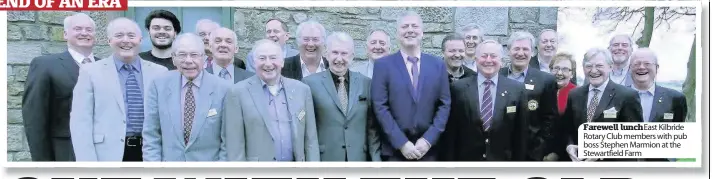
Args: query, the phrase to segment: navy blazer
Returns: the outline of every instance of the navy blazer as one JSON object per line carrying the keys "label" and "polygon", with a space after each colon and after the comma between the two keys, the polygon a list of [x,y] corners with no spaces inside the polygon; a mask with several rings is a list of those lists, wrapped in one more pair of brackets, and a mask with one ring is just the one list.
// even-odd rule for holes
{"label": "navy blazer", "polygon": [[400,152],[394,154],[392,150],[397,150],[409,141],[415,144],[418,139],[424,138],[432,145],[426,156],[435,156],[439,137],[444,130],[449,116],[450,106],[450,94],[448,76],[444,62],[438,58],[432,55],[421,53],[419,82],[418,87],[419,94],[414,94],[409,74],[400,51],[375,61],[371,90],[373,106],[378,120],[382,127],[385,138],[382,143],[382,155],[387,156],[401,156]]}

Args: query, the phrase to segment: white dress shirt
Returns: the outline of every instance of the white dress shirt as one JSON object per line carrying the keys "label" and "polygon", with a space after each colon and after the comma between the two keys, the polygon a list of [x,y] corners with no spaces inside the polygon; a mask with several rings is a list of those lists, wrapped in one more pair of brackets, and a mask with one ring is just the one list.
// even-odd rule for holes
{"label": "white dress shirt", "polygon": [[589,91],[586,104],[587,106],[586,110],[588,110],[588,106],[593,98],[595,91],[594,93],[593,89],[598,89],[599,91],[599,95],[598,93],[597,99],[599,102],[600,105],[600,100],[602,97],[607,85],[609,81],[610,80],[605,80],[603,84],[602,84],[598,87],[594,87],[593,85],[589,84]]}
{"label": "white dress shirt", "polygon": [[81,67],[86,64],[82,64],[82,61],[86,58],[90,58],[88,59],[92,62],[95,62],[94,56],[92,52],[88,57],[83,55],[80,53],[70,48],[68,48],[68,51],[79,67]]}
{"label": "white dress shirt", "polygon": [[[404,62],[406,66],[406,69],[411,80],[412,83],[413,81],[412,67],[414,64],[407,60],[408,56],[407,54],[406,54],[401,50],[400,52],[403,58]],[[422,61],[420,52],[418,52],[417,54],[416,52],[416,57],[418,60],[416,64],[415,63],[417,70],[418,68],[419,73],[421,72],[420,67],[421,61]]]}
{"label": "white dress shirt", "polygon": [[324,62],[321,57],[320,59],[319,57],[319,64],[315,72],[313,73],[310,72],[305,62],[300,58],[300,60],[302,72],[302,77],[305,78],[310,75],[318,73],[326,70]]}

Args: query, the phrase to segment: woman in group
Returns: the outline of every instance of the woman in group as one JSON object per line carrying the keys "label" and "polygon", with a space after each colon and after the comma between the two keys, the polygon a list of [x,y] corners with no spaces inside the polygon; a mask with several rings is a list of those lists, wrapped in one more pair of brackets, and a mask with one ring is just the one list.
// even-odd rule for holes
{"label": "woman in group", "polygon": [[557,97],[558,104],[559,114],[563,114],[566,108],[567,98],[570,91],[577,86],[570,82],[570,79],[573,78],[573,73],[576,69],[576,63],[571,54],[563,53],[559,53],[553,57],[551,62],[549,66],[551,73],[555,76],[558,88]]}

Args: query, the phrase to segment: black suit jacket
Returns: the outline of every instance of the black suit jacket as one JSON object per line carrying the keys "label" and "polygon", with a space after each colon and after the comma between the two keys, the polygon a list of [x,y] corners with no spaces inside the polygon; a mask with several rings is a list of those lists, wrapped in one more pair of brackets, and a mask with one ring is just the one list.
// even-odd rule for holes
{"label": "black suit jacket", "polygon": [[[526,155],[527,121],[525,117],[527,114],[524,88],[523,84],[499,75],[495,100],[491,127],[488,132],[483,130],[483,122],[480,115],[480,103],[478,89],[479,82],[476,75],[454,82],[451,86],[452,103],[450,116],[444,133],[449,133],[443,142],[443,155],[440,160],[452,161],[523,161]],[[516,111],[508,113],[507,107],[514,107]]]}
{"label": "black suit jacket", "polygon": [[[541,70],[540,68],[540,64],[538,60],[538,56],[533,56],[530,60],[529,67],[535,69]],[[576,85],[576,71],[572,71],[572,73],[573,77],[570,80],[571,83],[575,85]]]}
{"label": "black suit jacket", "polygon": [[[477,74],[477,73],[467,67],[464,66],[464,65],[460,68],[462,68],[464,73],[463,74],[460,78],[460,79],[464,79],[471,76],[476,76]],[[453,83],[452,75],[450,74],[448,74],[448,79],[451,84]]]}
{"label": "black suit jacket", "polygon": [[[33,161],[75,161],[71,140],[69,125],[73,89],[77,81],[79,71],[79,67],[68,51],[65,52],[37,57],[31,61],[23,96],[22,109],[23,120],[28,144],[30,149],[31,157]],[[95,57],[95,61],[101,60]]]}
{"label": "black suit jacket", "polygon": [[[285,58],[284,63],[284,65],[281,71],[282,75],[288,78],[294,79],[300,81],[301,81],[303,77],[300,58],[300,54],[291,57]],[[328,70],[329,66],[329,64],[326,58],[322,57],[323,62],[324,64],[324,68]]]}
{"label": "black suit jacket", "polygon": [[[233,84],[235,84],[241,81],[249,78],[256,74],[255,73],[244,70],[244,62],[242,68],[238,66],[236,62],[233,63],[234,69],[234,73],[236,74],[232,74],[233,80],[234,80]],[[205,68],[205,72],[206,71],[211,74],[214,74],[212,68]],[[241,60],[236,58],[235,60],[238,61],[238,60],[241,61]]]}
{"label": "black suit jacket", "polygon": [[[687,117],[687,102],[685,96],[681,93],[672,89],[671,89],[656,85],[655,90],[651,111],[650,118],[649,122],[685,122],[685,118]],[[672,119],[665,119],[665,113],[672,113]]]}
{"label": "black suit jacket", "polygon": [[[524,83],[527,98],[525,102],[529,111],[530,115],[528,115],[529,128],[528,155],[528,160],[541,161],[546,154],[546,145],[552,145],[545,142],[552,140],[553,135],[551,133],[553,126],[553,122],[557,120],[560,116],[558,111],[557,96],[558,87],[554,76],[545,72],[540,71],[536,69],[529,68],[525,77]],[[501,75],[506,78],[509,73],[509,68],[502,68],[499,73]]]}
{"label": "black suit jacket", "polygon": [[235,66],[241,69],[245,70],[246,68],[245,62],[243,60],[236,57],[234,57],[233,64]]}
{"label": "black suit jacket", "polygon": [[[602,95],[591,122],[643,122],[642,109],[639,96],[636,91],[624,86],[615,83],[609,80],[607,85]],[[560,133],[556,138],[557,143],[552,150],[558,153],[560,158],[565,158],[569,161],[568,157],[561,157],[567,155],[565,149],[568,143],[570,137],[574,144],[578,146],[578,129],[580,125],[587,122],[586,116],[587,112],[589,88],[590,84],[574,88],[569,94],[567,101],[567,107],[563,116],[558,122],[559,124],[557,128]],[[617,113],[615,118],[605,118],[603,111],[614,107]]]}

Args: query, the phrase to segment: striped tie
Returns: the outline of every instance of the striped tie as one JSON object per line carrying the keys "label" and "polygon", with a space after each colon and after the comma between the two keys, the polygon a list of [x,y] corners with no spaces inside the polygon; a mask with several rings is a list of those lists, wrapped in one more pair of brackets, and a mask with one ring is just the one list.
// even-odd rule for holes
{"label": "striped tie", "polygon": [[227,69],[225,68],[223,68],[219,73],[218,77],[219,75],[219,77],[224,79],[227,80],[231,80],[232,78]]}
{"label": "striped tie", "polygon": [[481,106],[480,112],[482,117],[483,125],[484,130],[486,131],[490,128],[491,124],[491,119],[493,115],[493,98],[491,92],[491,88],[494,82],[488,79],[489,80],[484,81],[485,89],[483,95],[483,100]]}
{"label": "striped tie", "polygon": [[137,81],[136,76],[135,69],[131,66],[127,64],[123,66],[123,69],[129,72],[129,75],[126,81],[125,88],[125,96],[127,107],[127,116],[128,120],[127,125],[127,136],[138,136],[141,134],[144,117],[144,108],[142,92],[139,86],[138,79]]}

